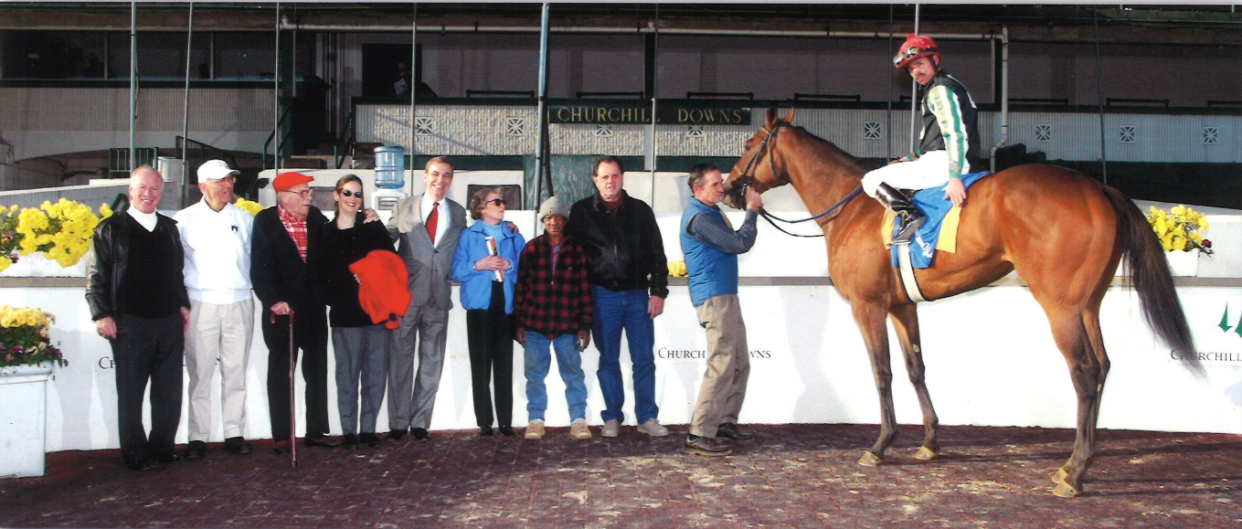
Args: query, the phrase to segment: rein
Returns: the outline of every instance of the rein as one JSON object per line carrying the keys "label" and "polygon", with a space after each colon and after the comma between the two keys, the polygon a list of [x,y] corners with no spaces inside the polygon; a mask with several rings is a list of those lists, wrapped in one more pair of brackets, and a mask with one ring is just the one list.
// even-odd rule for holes
{"label": "rein", "polygon": [[[771,172],[775,175],[775,170],[770,141],[775,137],[782,124],[778,124],[770,130],[765,126],[761,129],[767,133],[758,149],[756,156],[752,157],[746,168],[737,180],[741,183],[742,196],[745,192],[745,188],[755,180],[754,170],[766,150]],[[823,233],[816,235],[807,235],[791,233],[778,225],[776,221],[790,224],[794,224],[816,220],[825,217],[840,208],[861,193],[862,188],[858,187],[843,199],[822,213],[804,219],[792,220],[786,220],[769,213],[761,207],[759,214],[775,228],[781,232],[794,237],[811,238],[823,237]],[[834,219],[828,219],[827,223]]]}
{"label": "rein", "polygon": [[[822,213],[807,218],[795,220],[787,220],[771,214],[764,209],[759,209],[759,214],[774,227],[783,233],[794,237],[813,238],[823,237],[823,233],[815,235],[794,234],[784,229],[773,221],[778,221],[789,224],[794,224],[816,220],[826,216],[832,213],[846,204],[861,193],[862,188],[858,187],[843,199]],[[825,222],[831,222],[835,217]]]}

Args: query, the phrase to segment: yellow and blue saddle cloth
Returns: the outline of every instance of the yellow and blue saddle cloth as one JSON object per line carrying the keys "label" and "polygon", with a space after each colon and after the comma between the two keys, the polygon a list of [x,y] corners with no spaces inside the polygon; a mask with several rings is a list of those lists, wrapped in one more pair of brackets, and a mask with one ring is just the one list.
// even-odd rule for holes
{"label": "yellow and blue saddle cloth", "polygon": [[[913,203],[926,215],[926,219],[913,238],[911,245],[911,262],[915,269],[929,268],[936,250],[956,253],[956,236],[961,208],[953,206],[951,201],[944,198],[946,184],[917,191],[913,197]],[[891,241],[900,228],[901,219],[889,210],[885,217],[882,234],[886,243],[891,245]],[[978,172],[965,175],[961,179],[967,190],[977,181],[994,173],[988,172]],[[892,264],[894,268],[898,268],[898,246],[891,246]]]}

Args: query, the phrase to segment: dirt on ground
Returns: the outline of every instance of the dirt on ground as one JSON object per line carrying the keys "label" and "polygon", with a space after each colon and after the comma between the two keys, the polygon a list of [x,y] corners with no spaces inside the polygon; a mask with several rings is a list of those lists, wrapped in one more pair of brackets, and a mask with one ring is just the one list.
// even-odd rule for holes
{"label": "dirt on ground", "polygon": [[902,427],[902,437],[879,469],[857,465],[857,459],[878,433],[878,427],[859,425],[786,425],[748,427],[759,439],[755,445],[736,448],[732,457],[712,458],[683,454],[684,428],[674,427],[670,437],[654,439],[627,427],[614,439],[571,440],[566,429],[552,428],[541,442],[499,436],[484,439],[473,432],[433,431],[431,441],[405,439],[359,450],[299,448],[298,469],[291,469],[288,456],[272,455],[270,441],[258,441],[252,455],[234,457],[213,444],[204,460],[175,462],[144,473],[125,469],[116,450],[49,454],[46,477],[0,481],[0,527],[374,527],[598,528],[695,527],[985,527],[1008,528],[1107,527],[1242,528],[1242,436],[1100,430],[1098,454],[1078,499],[1053,497],[1049,475],[1068,458],[1074,432],[1060,429],[942,427],[942,458],[921,462],[912,457],[922,435],[919,427]]}

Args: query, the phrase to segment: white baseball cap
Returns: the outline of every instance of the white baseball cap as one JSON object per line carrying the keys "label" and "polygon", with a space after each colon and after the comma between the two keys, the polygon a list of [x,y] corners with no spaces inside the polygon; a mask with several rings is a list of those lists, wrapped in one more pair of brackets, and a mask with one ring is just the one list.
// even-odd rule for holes
{"label": "white baseball cap", "polygon": [[239,175],[240,171],[234,169],[230,169],[226,162],[216,159],[207,161],[200,166],[197,171],[197,175],[200,182],[209,181],[220,180],[230,175]]}

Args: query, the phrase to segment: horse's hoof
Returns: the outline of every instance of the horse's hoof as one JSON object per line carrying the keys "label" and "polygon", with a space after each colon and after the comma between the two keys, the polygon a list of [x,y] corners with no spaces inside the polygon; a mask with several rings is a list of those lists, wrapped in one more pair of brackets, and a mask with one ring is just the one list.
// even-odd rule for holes
{"label": "horse's hoof", "polygon": [[1053,489],[1053,494],[1059,497],[1066,498],[1072,498],[1077,497],[1081,492],[1063,481],[1058,483]]}
{"label": "horse's hoof", "polygon": [[871,467],[877,467],[881,465],[883,461],[882,459],[870,450],[866,450],[858,462],[861,465]]}
{"label": "horse's hoof", "polygon": [[914,457],[916,459],[925,461],[933,459],[938,457],[939,453],[935,450],[929,448],[925,446],[919,448]]}
{"label": "horse's hoof", "polygon": [[1060,484],[1065,482],[1065,480],[1068,476],[1068,472],[1062,467],[1052,474],[1051,478],[1051,482],[1055,484]]}

